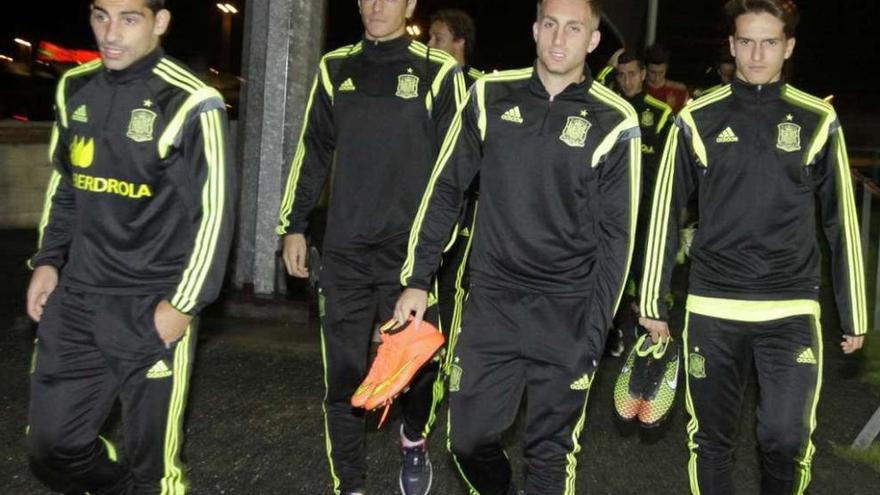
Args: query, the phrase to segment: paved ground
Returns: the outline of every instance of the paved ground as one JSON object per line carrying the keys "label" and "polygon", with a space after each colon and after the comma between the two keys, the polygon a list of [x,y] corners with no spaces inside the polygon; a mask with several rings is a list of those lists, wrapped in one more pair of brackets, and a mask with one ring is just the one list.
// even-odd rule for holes
{"label": "paved ground", "polygon": [[[279,322],[238,321],[211,316],[203,322],[189,403],[184,453],[194,494],[330,494],[323,444],[320,398],[323,390],[320,357],[314,323],[288,326]],[[611,388],[620,360],[604,361],[591,400],[578,468],[578,494],[686,494],[685,416],[680,401],[671,419],[657,431],[646,431],[620,424],[612,417]],[[23,315],[23,296],[27,275],[23,262],[33,244],[33,232],[0,231],[0,336],[0,494],[31,495],[53,493],[43,488],[28,468],[23,442],[27,403],[27,370],[32,348],[33,328]],[[826,374],[816,439],[819,452],[814,465],[812,494],[877,494],[880,474],[833,455],[831,444],[849,444],[880,401],[880,394],[860,383],[861,364],[859,358],[844,360],[834,344],[835,321],[825,321],[827,339]],[[394,427],[368,433],[371,494],[396,494],[397,455]],[[749,412],[743,417],[735,478],[741,494],[757,493],[757,462],[753,415]],[[446,428],[440,427],[430,441],[436,473],[434,493],[441,495],[465,493],[444,449]],[[511,436],[510,453],[519,473],[521,456]],[[118,417],[108,427],[109,436],[118,437]],[[748,412],[753,409],[754,393],[749,394]]]}

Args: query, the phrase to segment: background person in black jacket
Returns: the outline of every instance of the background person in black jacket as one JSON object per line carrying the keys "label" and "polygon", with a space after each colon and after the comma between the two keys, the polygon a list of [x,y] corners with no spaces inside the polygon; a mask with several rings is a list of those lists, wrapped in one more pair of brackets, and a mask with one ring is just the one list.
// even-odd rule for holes
{"label": "background person in black jacket", "polygon": [[624,351],[624,331],[631,331],[635,329],[638,317],[638,308],[636,304],[636,290],[642,268],[647,220],[650,215],[650,201],[653,191],[663,142],[672,120],[672,109],[665,103],[649,95],[645,90],[646,68],[644,59],[633,51],[622,51],[616,56],[614,67],[614,77],[618,91],[634,109],[639,119],[639,125],[641,132],[642,174],[641,195],[635,246],[629,277],[624,295],[616,313],[606,347],[606,352],[613,356],[620,356]]}
{"label": "background person in black jacket", "polygon": [[[472,235],[479,194],[479,179],[477,176],[465,194],[466,198],[460,217],[454,230],[454,238],[444,254],[442,264],[437,274],[438,313],[442,330],[449,336],[447,348],[446,365],[448,375],[449,359],[456,343],[457,330],[460,326],[463,304],[466,298],[469,284],[467,260],[472,244]],[[443,9],[431,14],[431,18],[429,46],[446,51],[455,57],[463,71],[467,87],[471,87],[484,73],[467,65],[467,58],[473,54],[476,32],[473,19],[463,10],[455,9]]]}

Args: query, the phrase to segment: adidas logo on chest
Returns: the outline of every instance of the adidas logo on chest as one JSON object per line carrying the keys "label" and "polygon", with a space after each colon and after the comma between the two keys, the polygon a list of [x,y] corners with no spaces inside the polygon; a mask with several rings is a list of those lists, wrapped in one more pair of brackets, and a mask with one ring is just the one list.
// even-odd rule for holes
{"label": "adidas logo on chest", "polygon": [[348,78],[339,86],[338,91],[341,92],[351,92],[356,91],[356,87],[352,79]]}
{"label": "adidas logo on chest", "polygon": [[738,137],[731,127],[727,126],[716,138],[716,143],[722,144],[729,143],[736,143],[740,141]]}
{"label": "adidas logo on chest", "polygon": [[514,106],[501,115],[501,120],[513,123],[519,124],[523,124],[524,122],[519,106]]}
{"label": "adidas logo on chest", "polygon": [[83,123],[88,123],[88,111],[86,105],[80,105],[75,111],[71,117],[72,120]]}

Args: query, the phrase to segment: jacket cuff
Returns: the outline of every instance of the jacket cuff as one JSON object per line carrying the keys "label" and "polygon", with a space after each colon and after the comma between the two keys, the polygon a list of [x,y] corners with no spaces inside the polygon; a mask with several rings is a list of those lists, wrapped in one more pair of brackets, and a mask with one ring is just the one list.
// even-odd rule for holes
{"label": "jacket cuff", "polygon": [[433,288],[433,284],[429,281],[426,282],[422,280],[419,280],[415,278],[411,278],[406,285],[406,288],[410,288],[422,290],[427,291],[431,291]]}
{"label": "jacket cuff", "polygon": [[38,266],[51,266],[55,268],[60,271],[64,263],[62,260],[51,258],[42,258],[32,257],[26,261],[26,265],[31,271],[35,270]]}

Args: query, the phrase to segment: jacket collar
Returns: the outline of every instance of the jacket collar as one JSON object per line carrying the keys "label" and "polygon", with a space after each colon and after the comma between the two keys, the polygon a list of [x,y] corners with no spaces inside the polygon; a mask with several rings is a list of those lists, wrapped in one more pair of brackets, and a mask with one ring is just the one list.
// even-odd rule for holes
{"label": "jacket collar", "polygon": [[125,69],[117,70],[105,69],[106,79],[112,84],[122,84],[134,80],[150,76],[154,67],[158,64],[159,60],[164,56],[164,52],[161,47],[157,47],[156,49],[135,62]]}
{"label": "jacket collar", "polygon": [[[590,89],[593,83],[593,78],[589,68],[585,63],[584,68],[584,79],[577,83],[570,84],[561,92],[554,97],[554,101],[563,99],[567,100],[578,99],[582,98]],[[529,83],[529,88],[532,93],[545,99],[549,100],[550,96],[539,76],[537,66],[538,62],[537,59],[533,65],[532,74]]]}
{"label": "jacket collar", "polygon": [[781,80],[777,82],[763,85],[757,85],[751,84],[736,78],[731,84],[732,91],[734,95],[745,100],[758,102],[776,99],[780,98],[785,83]]}
{"label": "jacket collar", "polygon": [[402,52],[407,50],[412,41],[406,34],[394,39],[385,41],[379,41],[369,40],[365,37],[363,38],[362,45],[364,53],[368,56],[382,57],[389,54]]}

